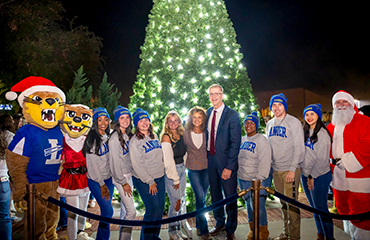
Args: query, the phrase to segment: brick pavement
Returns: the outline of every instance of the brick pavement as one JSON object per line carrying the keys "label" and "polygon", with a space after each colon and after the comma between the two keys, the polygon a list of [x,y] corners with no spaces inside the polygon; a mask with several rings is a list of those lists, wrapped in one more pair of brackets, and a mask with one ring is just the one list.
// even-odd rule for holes
{"label": "brick pavement", "polygon": [[[274,202],[275,203],[273,207],[267,207],[268,222],[273,222],[282,220],[281,212],[278,206],[278,199],[276,198]],[[238,217],[238,225],[243,224],[248,224],[247,213],[245,209],[241,208],[240,207]],[[17,223],[13,223],[13,234],[22,235],[23,231],[23,224],[24,224],[23,220]],[[86,220],[93,226],[85,231],[90,235],[94,232],[96,232],[98,227],[98,221],[91,219]],[[308,218],[313,218],[313,214],[307,211],[301,209],[301,219]],[[299,202],[304,204],[309,205],[306,197],[304,193],[299,193]],[[100,210],[97,203],[94,208],[88,208],[88,212],[100,215]],[[215,220],[210,213],[208,221],[208,225],[211,229],[211,227],[215,226]],[[334,225],[343,230],[343,225],[341,220],[334,219]],[[191,218],[187,220],[191,226],[191,227],[195,228],[195,218]],[[67,230],[59,231],[58,232],[59,237],[63,237],[67,235]],[[111,231],[119,231],[119,225],[111,225]],[[167,229],[169,224],[166,224],[161,226],[162,229]],[[141,216],[137,216],[134,220],[141,220],[144,218]],[[140,229],[140,227],[134,227],[134,231]],[[328,206],[331,207],[332,203],[328,201]]]}

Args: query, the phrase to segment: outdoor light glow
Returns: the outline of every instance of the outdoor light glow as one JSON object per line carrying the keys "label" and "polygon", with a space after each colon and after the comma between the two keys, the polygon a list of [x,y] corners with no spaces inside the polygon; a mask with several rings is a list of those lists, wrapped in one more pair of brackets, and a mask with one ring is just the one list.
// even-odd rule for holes
{"label": "outdoor light glow", "polygon": [[191,49],[190,52],[194,53],[195,51],[195,49]]}
{"label": "outdoor light glow", "polygon": [[217,77],[221,76],[220,75],[220,72],[218,71],[217,71],[213,74]]}
{"label": "outdoor light glow", "polygon": [[231,49],[228,47],[226,47],[225,50],[228,51]]}
{"label": "outdoor light glow", "polygon": [[204,57],[202,56],[200,56],[199,59],[200,61],[204,61]]}
{"label": "outdoor light glow", "polygon": [[183,108],[182,110],[182,114],[186,114],[188,111],[188,109],[187,108]]}
{"label": "outdoor light glow", "polygon": [[175,104],[174,103],[170,103],[169,107],[170,105],[170,108],[174,108]]}
{"label": "outdoor light glow", "polygon": [[207,45],[208,48],[211,48],[212,46],[211,42],[210,44],[209,42]]}
{"label": "outdoor light glow", "polygon": [[206,70],[203,69],[201,73],[202,75],[206,74]]}
{"label": "outdoor light glow", "polygon": [[224,33],[224,29],[220,29],[220,33]]}
{"label": "outdoor light glow", "polygon": [[174,88],[171,87],[170,89],[171,93],[175,93],[176,92]]}
{"label": "outdoor light glow", "polygon": [[206,38],[209,39],[210,38],[210,34],[206,34]]}
{"label": "outdoor light glow", "polygon": [[192,78],[190,82],[193,83],[197,82],[196,81],[196,79]]}

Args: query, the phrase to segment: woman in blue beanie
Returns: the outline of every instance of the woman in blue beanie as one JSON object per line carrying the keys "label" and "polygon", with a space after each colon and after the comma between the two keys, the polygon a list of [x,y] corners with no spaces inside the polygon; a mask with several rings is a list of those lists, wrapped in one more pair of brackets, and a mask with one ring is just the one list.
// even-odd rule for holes
{"label": "woman in blue beanie", "polygon": [[[83,154],[86,158],[88,186],[95,197],[101,211],[101,216],[111,218],[113,215],[112,198],[114,187],[112,180],[109,163],[109,150],[107,142],[109,138],[110,128],[109,130],[110,119],[109,115],[105,108],[98,107],[100,108],[93,109],[93,125],[87,136],[82,150]],[[96,239],[99,240],[107,240],[110,236],[110,224],[102,222],[99,223]]]}
{"label": "woman in blue beanie", "polygon": [[[126,107],[119,106],[113,111],[115,120],[114,130],[112,133],[108,144],[109,148],[110,167],[113,179],[113,183],[118,191],[121,199],[120,204],[121,206],[120,219],[130,220],[134,220],[136,215],[136,211],[132,194],[133,187],[132,176],[132,166],[129,151],[129,141],[133,135],[132,130],[132,119],[130,111]],[[128,226],[124,226],[120,226],[119,240],[131,240],[132,227]]]}
{"label": "woman in blue beanie", "polygon": [[[311,104],[304,109],[303,116],[305,121],[303,127],[304,131],[305,149],[305,156],[304,160],[301,164],[302,172],[301,179],[302,177],[302,185],[308,200],[311,206],[328,213],[327,201],[329,185],[332,179],[329,162],[331,141],[331,136],[321,119],[322,115],[321,108],[322,110],[321,104]],[[318,233],[317,239],[322,240],[326,239],[329,240],[334,239],[333,232],[333,224],[332,219],[315,214],[314,217]]]}
{"label": "woman in blue beanie", "polygon": [[[138,108],[133,114],[133,120],[135,128],[134,136],[131,139],[129,143],[130,154],[133,170],[133,183],[140,195],[145,207],[145,214],[143,220],[157,220],[162,219],[164,209],[165,197],[165,191],[164,168],[162,148],[161,144],[157,136],[153,131],[153,127],[151,123],[148,113],[140,108]],[[142,227],[140,239],[143,240],[150,240],[159,239],[160,225],[147,227],[146,225]]]}
{"label": "woman in blue beanie", "polygon": [[[252,179],[262,180],[261,187],[270,187],[272,180],[271,157],[271,147],[266,137],[258,132],[259,120],[257,112],[253,112],[244,119],[244,128],[248,135],[242,137],[242,138],[238,160],[239,165],[238,176],[239,188],[247,190],[252,186]],[[266,240],[269,235],[266,210],[265,205],[267,194],[264,190],[260,190],[260,222],[258,223],[259,229],[259,239]],[[250,230],[247,235],[247,240],[253,240],[253,208],[251,193],[249,190],[248,193],[243,197],[246,204],[250,228]]]}

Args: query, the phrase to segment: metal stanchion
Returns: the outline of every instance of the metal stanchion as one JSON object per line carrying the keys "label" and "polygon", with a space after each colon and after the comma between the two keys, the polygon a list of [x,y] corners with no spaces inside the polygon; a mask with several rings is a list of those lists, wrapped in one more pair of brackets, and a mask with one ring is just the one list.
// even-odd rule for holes
{"label": "metal stanchion", "polygon": [[253,239],[255,240],[259,240],[259,224],[260,220],[259,211],[260,201],[259,201],[261,182],[260,180],[252,180],[252,186],[253,192],[252,190],[253,204]]}
{"label": "metal stanchion", "polygon": [[28,205],[27,209],[28,209],[27,213],[28,227],[28,240],[35,240],[36,229],[35,222],[35,204],[36,188],[34,184],[27,184],[27,189]]}

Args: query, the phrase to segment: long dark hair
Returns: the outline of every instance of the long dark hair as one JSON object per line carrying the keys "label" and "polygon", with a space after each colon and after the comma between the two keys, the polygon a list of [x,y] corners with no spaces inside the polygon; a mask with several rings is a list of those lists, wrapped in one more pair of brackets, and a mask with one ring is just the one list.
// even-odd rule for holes
{"label": "long dark hair", "polygon": [[[135,127],[134,135],[139,139],[140,139],[140,140],[145,138],[145,135],[144,134],[140,132],[139,128]],[[149,134],[149,137],[152,139],[156,138],[155,137],[153,131],[153,126],[151,122],[148,130]]]}
{"label": "long dark hair", "polygon": [[15,133],[15,128],[13,118],[8,114],[2,114],[0,117],[0,124],[1,130],[5,131],[6,130],[11,131],[9,132]]}
{"label": "long dark hair", "polygon": [[[114,131],[112,132],[112,136],[114,132],[117,132],[119,141],[123,149],[125,149],[127,151],[125,144],[126,141],[124,140],[123,135],[123,134],[120,128],[120,124],[119,121],[117,121],[114,126]],[[125,134],[127,134],[129,138],[130,139],[131,139],[133,135],[132,130],[133,128],[131,118],[130,116],[130,122],[129,126],[125,129]]]}
{"label": "long dark hair", "polygon": [[304,123],[303,129],[304,131],[304,141],[306,144],[307,139],[310,138],[310,141],[313,143],[315,143],[319,140],[318,139],[317,135],[321,128],[324,128],[327,132],[330,137],[331,142],[332,144],[332,137],[330,133],[326,127],[325,125],[320,118],[317,119],[316,125],[313,132],[312,136],[310,137],[310,131],[309,133],[310,127],[310,126],[305,120]]}
{"label": "long dark hair", "polygon": [[[92,127],[89,132],[85,140],[82,151],[84,157],[86,157],[86,154],[94,154],[100,156],[99,150],[100,150],[101,143],[102,139],[102,134],[101,136],[98,130],[98,117],[93,123]],[[105,131],[106,134],[109,138],[110,134],[110,128],[108,123],[108,126]],[[95,147],[95,152],[90,151]]]}

